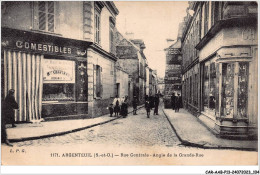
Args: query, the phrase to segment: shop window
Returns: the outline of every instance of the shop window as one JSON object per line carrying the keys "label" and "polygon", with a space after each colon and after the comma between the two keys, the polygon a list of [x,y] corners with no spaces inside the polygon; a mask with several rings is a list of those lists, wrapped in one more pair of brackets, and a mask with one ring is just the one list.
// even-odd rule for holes
{"label": "shop window", "polygon": [[73,101],[74,99],[74,84],[60,84],[56,83],[58,84],[43,84],[43,101]]}
{"label": "shop window", "polygon": [[209,101],[209,108],[211,109],[215,109],[216,93],[216,74],[215,63],[211,63],[210,66],[210,86]]}
{"label": "shop window", "polygon": [[216,72],[215,63],[213,62],[209,62],[205,64],[204,71],[204,84],[203,88],[204,94],[203,99],[204,97],[204,111],[210,110],[210,111],[214,112],[216,107],[216,95],[217,91],[216,84],[217,83],[216,76]]}
{"label": "shop window", "polygon": [[204,92],[203,95],[204,99],[203,97],[203,102],[204,108],[206,107],[207,109],[208,105],[208,101],[209,87],[209,67],[207,66],[204,67],[204,71],[203,75],[204,73],[204,77],[203,92]]}
{"label": "shop window", "polygon": [[48,59],[44,59],[43,70],[43,101],[74,101],[75,99],[75,63],[74,61],[64,60]]}
{"label": "shop window", "polygon": [[246,118],[247,116],[248,93],[248,88],[249,64],[247,63],[239,63],[239,67],[238,82],[238,108],[237,106],[238,112],[237,111],[238,118]]}
{"label": "shop window", "polygon": [[38,4],[38,14],[39,30],[51,32],[54,32],[54,28],[55,20],[54,15],[55,3],[52,1],[40,1]]}
{"label": "shop window", "polygon": [[234,70],[235,64],[233,63],[223,63],[222,66],[222,97],[221,108],[222,110],[221,115],[226,117],[227,118],[233,118],[234,110]]}

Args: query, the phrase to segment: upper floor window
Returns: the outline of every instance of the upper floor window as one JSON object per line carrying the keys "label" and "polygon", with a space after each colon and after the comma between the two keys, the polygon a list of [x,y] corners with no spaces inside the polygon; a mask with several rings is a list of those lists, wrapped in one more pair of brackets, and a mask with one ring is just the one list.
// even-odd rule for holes
{"label": "upper floor window", "polygon": [[110,28],[110,52],[114,53],[113,52],[115,51],[114,42],[114,35],[115,21],[112,17],[109,18]]}
{"label": "upper floor window", "polygon": [[100,11],[97,9],[95,9],[95,42],[99,44],[100,44]]}
{"label": "upper floor window", "polygon": [[54,28],[55,20],[54,16],[55,12],[55,5],[53,1],[42,1],[38,3],[38,14],[39,26],[39,30],[50,32],[54,32]]}

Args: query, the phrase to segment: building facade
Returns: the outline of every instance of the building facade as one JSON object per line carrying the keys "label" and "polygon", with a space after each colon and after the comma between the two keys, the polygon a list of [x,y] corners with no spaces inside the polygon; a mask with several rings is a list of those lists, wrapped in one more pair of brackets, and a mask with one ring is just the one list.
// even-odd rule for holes
{"label": "building facade", "polygon": [[225,137],[253,137],[257,135],[257,123],[258,119],[257,110],[257,68],[258,54],[257,50],[258,46],[257,19],[257,2],[215,2],[189,2],[189,9],[195,13],[191,16],[189,13],[185,19],[186,25],[182,38],[183,68],[183,75],[182,79],[183,85],[183,96],[184,106],[194,114],[214,132],[219,135]]}
{"label": "building facade", "polygon": [[125,38],[118,32],[117,31],[116,42],[116,56],[118,57],[118,61],[123,70],[128,73],[131,80],[131,83],[129,83],[130,90],[129,91],[129,99],[131,102],[134,96],[138,97],[139,104],[143,104],[144,102],[145,95],[146,91],[146,68],[145,66],[147,62],[142,50],[145,48],[144,42],[140,40],[129,40]]}
{"label": "building facade", "polygon": [[115,87],[116,81],[115,68],[115,64],[117,60],[115,56],[115,48],[113,44],[114,30],[116,18],[118,11],[112,2],[65,2],[57,1],[31,2],[3,2],[2,5],[2,67],[2,101],[6,95],[9,89],[15,89],[15,98],[19,105],[19,112],[15,112],[15,121],[29,121],[33,119],[45,118],[47,120],[66,118],[84,117],[95,117],[109,112],[105,110],[115,95]]}
{"label": "building facade", "polygon": [[166,62],[165,77],[164,81],[165,83],[164,98],[165,108],[171,108],[171,97],[174,93],[176,97],[178,95],[176,94],[181,94],[181,75],[182,71],[181,66],[182,62],[181,43],[181,39],[182,38],[178,37],[177,41],[168,48],[165,49],[166,57]]}

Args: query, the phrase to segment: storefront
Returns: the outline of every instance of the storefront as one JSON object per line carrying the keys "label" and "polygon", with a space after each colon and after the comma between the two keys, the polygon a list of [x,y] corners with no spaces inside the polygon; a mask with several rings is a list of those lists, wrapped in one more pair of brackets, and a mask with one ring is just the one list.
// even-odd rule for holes
{"label": "storefront", "polygon": [[43,34],[6,28],[2,28],[2,83],[2,101],[6,95],[9,89],[15,89],[15,98],[19,105],[19,110],[15,115],[15,121],[29,121],[36,119],[45,118],[46,120],[50,120],[54,118],[71,117],[75,117],[74,115],[87,117],[88,111],[88,88],[87,65],[87,59],[86,50],[91,43],[87,42]]}
{"label": "storefront", "polygon": [[[207,120],[215,123],[208,126],[221,136],[242,137],[255,136],[257,133],[257,122],[258,118],[257,109],[258,100],[257,79],[257,65],[258,59],[257,54],[257,32],[256,27],[249,25],[245,27],[238,27],[234,26],[222,29],[207,45],[200,50],[201,82],[201,102],[200,100],[201,114],[200,119],[206,121],[205,117],[211,120]],[[215,52],[209,52],[216,50]]]}

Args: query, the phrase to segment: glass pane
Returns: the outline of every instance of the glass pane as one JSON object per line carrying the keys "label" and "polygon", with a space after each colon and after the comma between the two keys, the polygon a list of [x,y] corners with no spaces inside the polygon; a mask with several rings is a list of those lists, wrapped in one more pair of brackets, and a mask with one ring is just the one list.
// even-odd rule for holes
{"label": "glass pane", "polygon": [[204,88],[204,101],[203,99],[204,109],[205,107],[208,108],[208,104],[209,100],[208,102],[209,87],[209,68],[210,67],[206,66],[204,68],[204,86],[203,84]]}
{"label": "glass pane", "polygon": [[48,14],[48,31],[50,32],[54,32],[54,15]]}
{"label": "glass pane", "polygon": [[239,63],[239,67],[238,84],[238,113],[237,111],[238,118],[246,118],[247,116],[248,93],[248,80],[249,64],[247,63]]}
{"label": "glass pane", "polygon": [[46,30],[46,13],[40,12],[39,13],[39,29],[42,30]]}
{"label": "glass pane", "polygon": [[219,64],[216,64],[216,86],[215,97],[216,101],[215,104],[215,109],[217,115],[219,112]]}
{"label": "glass pane", "polygon": [[234,108],[234,63],[223,63],[222,70],[222,92],[221,115],[228,118],[233,118]]}
{"label": "glass pane", "polygon": [[45,3],[46,2],[43,1],[39,2],[39,11],[45,12]]}
{"label": "glass pane", "polygon": [[54,2],[50,1],[48,3],[48,13],[52,13],[53,15],[54,11]]}
{"label": "glass pane", "polygon": [[43,101],[61,101],[66,100],[64,101],[71,100],[69,101],[74,100],[74,84],[54,84],[44,83],[43,86]]}
{"label": "glass pane", "polygon": [[216,72],[215,63],[211,63],[210,66],[210,85],[209,100],[209,107],[212,111],[213,110],[215,109],[216,95]]}

